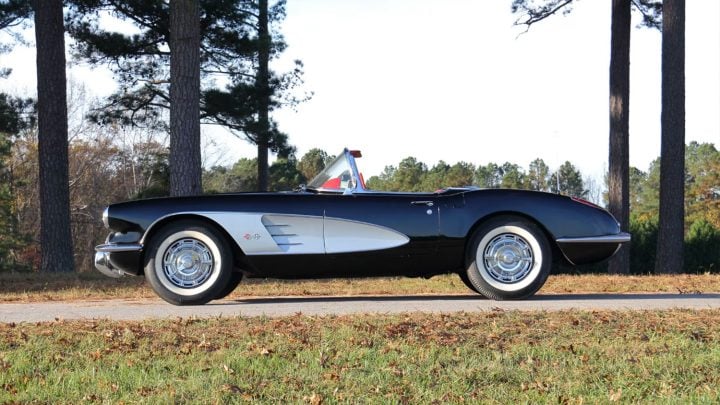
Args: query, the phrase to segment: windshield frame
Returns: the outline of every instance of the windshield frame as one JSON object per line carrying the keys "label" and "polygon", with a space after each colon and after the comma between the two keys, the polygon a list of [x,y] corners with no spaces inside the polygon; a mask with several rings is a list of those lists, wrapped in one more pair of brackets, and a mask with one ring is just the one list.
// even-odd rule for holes
{"label": "windshield frame", "polygon": [[[344,148],[342,153],[339,155],[331,162],[307,184],[306,189],[319,192],[323,192],[349,194],[366,191],[362,184],[360,174],[357,168],[355,157],[351,151],[347,148]],[[342,188],[325,188],[321,186],[313,187],[312,184],[318,182],[326,173],[328,169],[336,165],[337,162],[342,162],[343,160],[350,171],[351,181],[350,179],[351,186]],[[328,177],[328,179],[324,180],[321,184],[330,179],[335,177]]]}

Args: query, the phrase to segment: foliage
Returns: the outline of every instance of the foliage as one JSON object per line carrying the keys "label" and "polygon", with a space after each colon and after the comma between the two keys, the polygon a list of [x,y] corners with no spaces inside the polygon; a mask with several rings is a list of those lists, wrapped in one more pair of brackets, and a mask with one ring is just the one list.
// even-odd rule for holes
{"label": "foliage", "polygon": [[[100,122],[119,122],[127,124],[163,123],[157,120],[169,106],[169,6],[167,1],[74,0],[68,20],[68,31],[76,41],[74,54],[94,65],[105,64],[114,72],[119,84],[118,91],[108,99],[108,104],[97,110],[93,117]],[[256,60],[259,47],[263,46],[257,36],[257,2],[249,0],[204,0],[200,2],[201,14],[201,75],[203,79],[203,88],[201,96],[201,117],[206,122],[222,125],[253,143],[258,141],[258,104],[263,97],[255,85]],[[291,72],[279,73],[271,72],[269,92],[271,110],[281,105],[294,105],[308,98],[295,96],[292,90],[302,84],[302,62],[296,61],[295,67]],[[99,22],[104,12],[109,12],[114,16],[134,25],[141,32],[131,35],[101,30]],[[271,122],[269,147],[276,152],[282,152],[287,146],[287,136],[279,131],[275,123]],[[276,26],[284,17],[285,0],[279,0],[270,8],[269,17],[271,25]],[[281,35],[277,34],[271,46],[271,57],[277,57],[286,47]]]}
{"label": "foliage", "polygon": [[[699,143],[693,141],[686,146],[685,161],[685,193],[686,227],[699,220],[706,220],[716,228],[720,229],[720,153],[712,143]],[[659,207],[660,173],[660,160],[656,159],[651,163],[647,173],[635,168],[631,168],[631,206],[632,212],[642,218],[649,218],[658,215]]]}
{"label": "foliage", "polygon": [[720,230],[705,219],[699,219],[691,224],[686,238],[685,253],[685,268],[687,272],[720,272]]}
{"label": "foliage", "polygon": [[[513,0],[511,7],[512,14],[519,15],[514,24],[520,26],[525,26],[529,30],[532,25],[552,16],[557,14],[566,15],[571,13],[577,0]],[[627,0],[631,2],[631,8],[641,14],[642,20],[640,27],[654,28],[660,30],[662,23],[662,0]]]}
{"label": "foliage", "polygon": [[311,317],[300,315],[278,318],[230,318],[154,320],[138,322],[113,322],[105,320],[65,321],[46,323],[0,324],[0,403],[42,402],[219,403],[251,402],[270,403],[340,403],[364,401],[370,403],[611,403],[716,403],[720,397],[720,346],[720,310],[647,311],[490,312],[471,314],[418,314]]}
{"label": "foliage", "polygon": [[[371,177],[368,181],[368,187],[372,189],[392,191],[424,191],[428,192],[447,187],[477,186],[483,188],[508,188],[558,192],[556,173],[549,174],[549,168],[542,159],[536,159],[529,164],[530,171],[526,172],[523,167],[513,163],[506,162],[501,165],[492,162],[485,165],[476,166],[471,163],[461,161],[451,166],[442,160],[428,170],[427,166],[413,157],[409,157],[402,160],[397,167],[393,166],[386,166],[383,172],[378,176]],[[560,193],[573,196],[586,197],[588,193],[580,172],[570,162],[566,162],[559,168],[560,178]]]}
{"label": "foliage", "polygon": [[631,216],[629,232],[632,236],[630,247],[631,272],[637,274],[654,274],[657,243],[658,225],[656,217],[645,218],[637,215]]}
{"label": "foliage", "polygon": [[33,105],[31,101],[11,97],[0,92],[0,271],[14,270],[23,267],[18,261],[18,253],[28,242],[27,237],[20,231],[15,209],[15,184],[11,181],[13,177],[12,167],[8,165],[8,160],[11,156],[13,141],[16,135],[25,127],[31,124],[29,120],[24,118],[24,112]]}
{"label": "foliage", "polygon": [[326,165],[331,161],[331,157],[324,150],[317,148],[312,148],[305,154],[301,158],[297,165],[298,169],[305,179],[308,181],[312,179],[324,169]]}
{"label": "foliage", "polygon": [[[720,273],[720,229],[704,219],[699,219],[691,224],[685,239],[685,250],[684,273]],[[636,274],[651,274],[655,272],[656,253],[658,234],[658,221],[657,216],[647,217],[632,215],[630,223],[630,231],[632,235],[631,250],[631,271]]]}
{"label": "foliage", "polygon": [[[203,177],[203,183],[206,193],[248,192],[257,190],[257,159],[240,158],[232,167],[216,166],[204,172]],[[292,155],[288,157],[280,157],[269,167],[270,177],[269,191],[287,191],[295,189],[301,184],[305,183],[306,179],[297,167],[299,162]]]}
{"label": "foliage", "polygon": [[552,174],[550,178],[550,189],[553,193],[557,193],[570,196],[585,198],[589,192],[585,188],[581,173],[568,161],[567,161],[560,166],[559,170]]}

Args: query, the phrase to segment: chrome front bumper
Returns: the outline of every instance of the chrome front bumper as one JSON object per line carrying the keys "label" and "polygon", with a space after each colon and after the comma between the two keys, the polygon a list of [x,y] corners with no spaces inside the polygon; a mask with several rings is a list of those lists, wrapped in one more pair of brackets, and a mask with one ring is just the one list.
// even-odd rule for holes
{"label": "chrome front bumper", "polygon": [[114,278],[118,278],[126,274],[122,270],[115,268],[110,261],[110,254],[117,252],[125,252],[142,250],[142,244],[105,244],[96,246],[96,251],[94,259],[95,268],[105,275]]}

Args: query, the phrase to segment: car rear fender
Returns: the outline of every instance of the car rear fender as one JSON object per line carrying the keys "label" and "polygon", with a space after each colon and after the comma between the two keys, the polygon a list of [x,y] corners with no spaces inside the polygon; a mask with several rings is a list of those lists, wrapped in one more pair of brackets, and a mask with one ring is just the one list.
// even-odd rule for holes
{"label": "car rear fender", "polygon": [[474,223],[466,236],[465,251],[465,257],[467,257],[468,251],[470,248],[471,239],[474,232],[486,222],[498,217],[521,218],[526,220],[536,225],[544,234],[551,246],[553,261],[564,257],[554,237],[537,219],[525,213],[514,211],[500,211],[498,212],[494,212],[485,216]]}

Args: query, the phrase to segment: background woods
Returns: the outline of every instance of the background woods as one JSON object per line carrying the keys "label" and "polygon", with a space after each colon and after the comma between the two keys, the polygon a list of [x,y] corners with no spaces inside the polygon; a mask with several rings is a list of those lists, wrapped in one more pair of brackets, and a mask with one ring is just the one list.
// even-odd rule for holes
{"label": "background woods", "polygon": [[[315,176],[334,157],[319,147],[299,155],[272,115],[282,107],[295,107],[313,95],[303,88],[303,63],[296,61],[284,72],[273,64],[288,48],[280,31],[285,15],[285,1],[249,0],[146,1],[70,0],[63,2],[0,2],[0,30],[11,33],[0,52],[25,45],[19,33],[22,27],[37,28],[36,47],[52,46],[56,53],[42,52],[38,61],[38,100],[0,94],[0,271],[38,270],[51,271],[90,271],[93,247],[106,237],[100,219],[103,206],[116,201],[169,195],[267,190],[291,190]],[[610,267],[612,272],[650,273],[669,270],[655,267],[656,252],[662,249],[663,224],[675,233],[670,237],[680,244],[671,251],[685,250],[685,263],[672,266],[689,272],[720,271],[720,156],[715,143],[684,142],[683,117],[663,117],[663,155],[645,169],[629,166],[629,56],[632,14],[639,18],[641,26],[663,30],[663,67],[684,44],[684,25],[670,25],[676,36],[669,34],[661,1],[612,1],[609,103],[608,165],[605,179],[598,180],[578,169],[571,155],[565,163],[550,165],[540,157],[530,161],[441,161],[428,165],[412,155],[386,167],[377,176],[366,176],[368,187],[379,190],[432,191],[445,187],[518,188],[577,196],[608,207],[634,235],[629,257],[621,257]],[[214,157],[201,147],[200,124],[222,127],[256,147],[256,153],[230,163],[212,164]],[[103,99],[94,99],[82,85],[69,81],[67,90],[56,84],[65,82],[65,54],[70,62],[109,68],[117,83],[116,91]],[[518,24],[529,27],[552,16],[567,14],[576,2],[551,0],[543,2],[516,0],[510,3]],[[664,186],[666,198],[677,197],[666,216],[675,218],[675,225],[662,221],[660,197]],[[663,93],[677,102],[683,87],[669,89],[663,81]],[[126,33],[106,28],[108,15],[128,29]],[[191,76],[192,85],[182,93],[174,77]],[[33,24],[48,11],[54,12],[54,24]],[[174,114],[178,94],[190,107]],[[670,10],[674,19],[684,19],[683,4]],[[178,166],[187,164],[186,176],[179,173]],[[182,57],[182,48],[192,48],[189,56]],[[0,64],[0,77],[11,74]],[[178,35],[193,41],[178,44]],[[669,194],[667,185],[668,178],[675,179]],[[177,188],[184,179],[188,188]],[[349,146],[363,147],[362,140]],[[675,142],[666,146],[665,137]]]}

